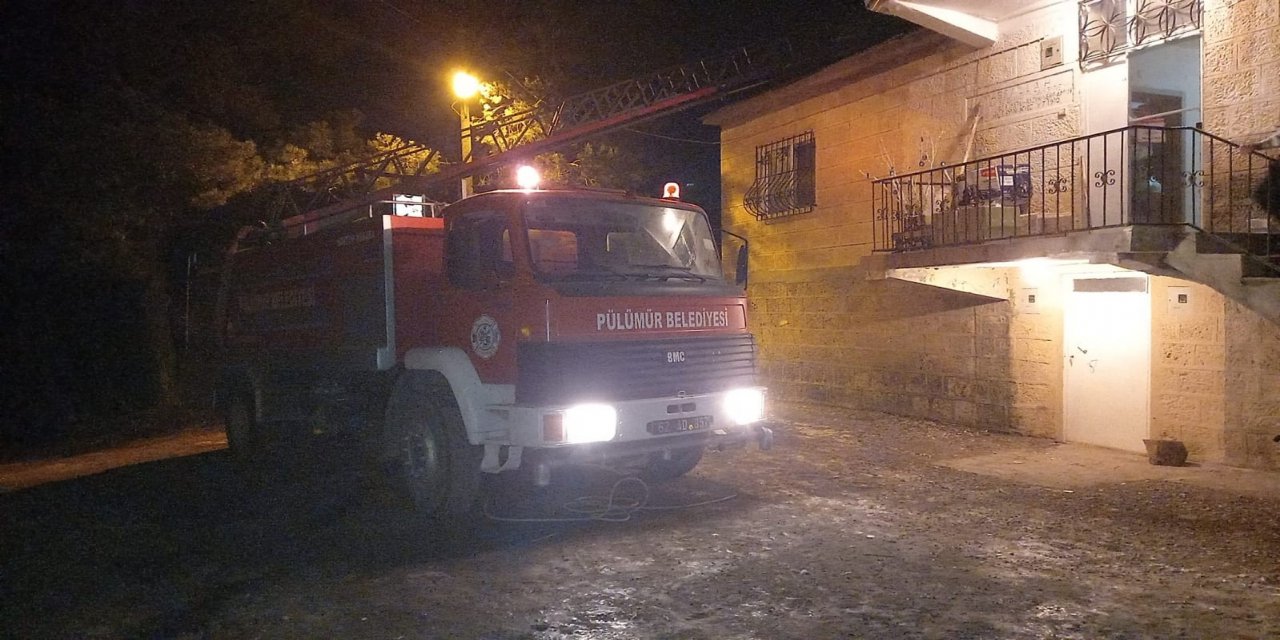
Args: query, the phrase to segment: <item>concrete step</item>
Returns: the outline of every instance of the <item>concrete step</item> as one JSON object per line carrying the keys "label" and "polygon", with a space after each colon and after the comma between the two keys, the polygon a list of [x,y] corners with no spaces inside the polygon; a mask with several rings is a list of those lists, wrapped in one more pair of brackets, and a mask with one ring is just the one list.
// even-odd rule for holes
{"label": "concrete step", "polygon": [[1255,256],[1253,260],[1246,256],[1242,256],[1242,277],[1247,278],[1280,278],[1280,254],[1266,256]]}
{"label": "concrete step", "polygon": [[1280,254],[1280,232],[1274,233],[1260,232],[1256,233],[1196,233],[1196,253],[1211,254],[1248,253],[1256,255]]}
{"label": "concrete step", "polygon": [[1211,287],[1226,296],[1256,311],[1272,322],[1280,324],[1280,278],[1248,276],[1245,272],[1247,263],[1265,271],[1269,270],[1238,252],[1231,253],[1198,252],[1202,234],[1196,234],[1195,240],[1189,237],[1177,248],[1166,255],[1167,264],[1183,274],[1189,279]]}

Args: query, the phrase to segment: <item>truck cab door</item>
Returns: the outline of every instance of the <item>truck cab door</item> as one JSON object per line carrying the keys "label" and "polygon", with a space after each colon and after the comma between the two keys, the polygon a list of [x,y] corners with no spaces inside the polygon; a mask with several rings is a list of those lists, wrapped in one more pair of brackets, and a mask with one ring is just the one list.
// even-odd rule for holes
{"label": "truck cab door", "polygon": [[516,311],[514,301],[514,282],[516,278],[515,234],[506,211],[483,209],[461,213],[447,222],[446,269],[448,284],[441,293],[441,336],[444,346],[454,346],[465,349],[483,382],[511,384],[515,382]]}

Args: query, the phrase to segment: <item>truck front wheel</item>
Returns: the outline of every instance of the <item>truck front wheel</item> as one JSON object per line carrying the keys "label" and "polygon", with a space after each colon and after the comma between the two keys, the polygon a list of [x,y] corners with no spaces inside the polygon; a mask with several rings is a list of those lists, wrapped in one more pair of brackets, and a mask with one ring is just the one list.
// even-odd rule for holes
{"label": "truck front wheel", "polygon": [[461,414],[448,382],[440,374],[409,371],[401,375],[394,388],[387,407],[387,453],[391,460],[396,482],[401,490],[424,515],[440,515],[453,516],[465,514],[474,507],[481,484],[480,462],[484,449],[468,442]]}

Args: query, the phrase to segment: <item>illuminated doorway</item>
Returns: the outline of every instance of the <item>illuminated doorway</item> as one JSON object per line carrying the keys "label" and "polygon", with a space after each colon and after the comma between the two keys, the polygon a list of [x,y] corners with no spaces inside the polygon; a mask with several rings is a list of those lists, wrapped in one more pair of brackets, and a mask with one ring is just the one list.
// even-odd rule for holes
{"label": "illuminated doorway", "polygon": [[1191,205],[1192,192],[1188,187],[1198,137],[1175,128],[1199,126],[1201,119],[1201,39],[1197,36],[1163,43],[1134,51],[1129,55],[1128,122],[1135,127],[1130,147],[1131,220],[1140,223],[1198,223],[1186,217],[1195,210]]}
{"label": "illuminated doorway", "polygon": [[1142,439],[1149,437],[1151,356],[1150,351],[1151,314],[1148,278],[1144,273],[1129,272],[1122,274],[1065,276],[1063,284],[1066,292],[1064,307],[1064,440],[1138,452],[1146,451]]}

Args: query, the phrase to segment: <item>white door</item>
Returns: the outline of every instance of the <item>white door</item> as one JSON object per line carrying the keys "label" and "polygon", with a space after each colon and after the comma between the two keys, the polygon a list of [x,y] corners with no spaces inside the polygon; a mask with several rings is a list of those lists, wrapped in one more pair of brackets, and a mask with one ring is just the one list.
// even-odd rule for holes
{"label": "white door", "polygon": [[1115,277],[1069,276],[1064,283],[1067,292],[1064,313],[1064,429],[1065,440],[1143,453],[1149,430],[1150,370],[1150,332],[1151,316],[1147,277],[1143,273]]}

